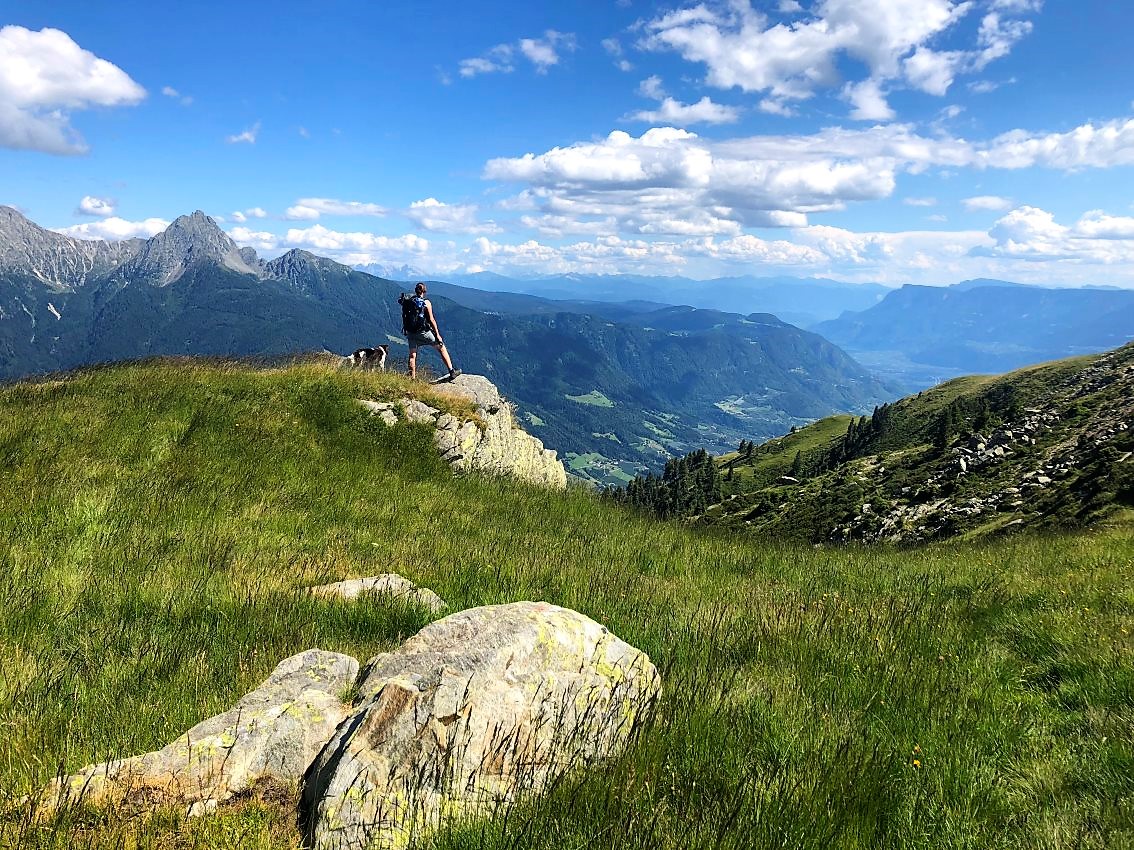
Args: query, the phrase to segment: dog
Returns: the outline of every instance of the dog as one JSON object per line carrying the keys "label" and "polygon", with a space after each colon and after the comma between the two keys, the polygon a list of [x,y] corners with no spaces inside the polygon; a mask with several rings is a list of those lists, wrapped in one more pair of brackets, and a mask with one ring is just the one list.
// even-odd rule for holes
{"label": "dog", "polygon": [[381,345],[373,348],[361,348],[343,358],[343,365],[361,369],[385,371],[389,345]]}

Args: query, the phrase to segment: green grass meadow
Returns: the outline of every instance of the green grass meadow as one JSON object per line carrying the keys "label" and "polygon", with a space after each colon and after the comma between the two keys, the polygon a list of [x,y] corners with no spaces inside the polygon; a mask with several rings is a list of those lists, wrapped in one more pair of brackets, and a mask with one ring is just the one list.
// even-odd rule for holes
{"label": "green grass meadow", "polygon": [[1091,532],[916,549],[821,548],[693,530],[621,511],[582,489],[558,495],[505,480],[453,476],[439,459],[425,426],[386,426],[354,404],[355,397],[397,399],[412,386],[400,376],[344,373],[313,364],[271,369],[200,361],[123,364],[0,389],[0,848],[299,848],[291,788],[252,794],[207,817],[188,819],[176,808],[149,813],[73,811],[36,823],[20,800],[61,771],[161,747],[194,723],[228,708],[287,655],[315,646],[365,658],[396,645],[428,622],[427,613],[374,600],[346,603],[317,600],[300,592],[312,584],[394,570],[436,591],[455,608],[536,598],[578,609],[650,654],[664,676],[663,701],[627,753],[487,822],[452,826],[433,839],[435,848],[974,848],[1134,848],[1134,524],[1121,522]]}

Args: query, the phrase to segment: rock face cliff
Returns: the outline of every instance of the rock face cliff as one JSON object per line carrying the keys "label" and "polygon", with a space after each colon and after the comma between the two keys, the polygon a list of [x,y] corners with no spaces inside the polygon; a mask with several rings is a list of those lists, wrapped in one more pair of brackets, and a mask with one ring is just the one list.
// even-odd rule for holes
{"label": "rock face cliff", "polygon": [[477,471],[495,475],[508,475],[528,482],[563,490],[566,485],[566,471],[553,450],[546,449],[541,441],[527,433],[517,425],[511,409],[492,382],[480,375],[462,375],[450,383],[438,385],[437,391],[472,401],[482,422],[462,420],[417,400],[407,398],[398,403],[361,400],[362,404],[392,426],[402,420],[433,425],[436,445],[443,458],[458,472]]}

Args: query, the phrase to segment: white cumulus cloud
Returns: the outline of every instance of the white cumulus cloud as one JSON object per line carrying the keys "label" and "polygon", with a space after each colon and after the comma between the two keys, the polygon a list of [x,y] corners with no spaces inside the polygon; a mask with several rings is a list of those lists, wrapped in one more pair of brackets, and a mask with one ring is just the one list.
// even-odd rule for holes
{"label": "white cumulus cloud", "polygon": [[112,216],[116,210],[116,202],[112,199],[95,197],[87,195],[80,200],[76,213],[80,215],[103,217]]}
{"label": "white cumulus cloud", "polygon": [[137,104],[146,96],[145,90],[117,66],[80,47],[68,34],[57,29],[44,28],[38,32],[10,24],[0,28],[0,146],[59,154],[82,154],[88,147],[70,122],[71,112],[96,106],[116,106]]}
{"label": "white cumulus cloud", "polygon": [[151,218],[140,221],[130,221],[114,216],[95,221],[58,229],[55,231],[74,238],[93,240],[117,241],[132,238],[149,238],[169,227],[170,222],[159,218]]}
{"label": "white cumulus cloud", "polygon": [[480,222],[477,217],[478,207],[473,204],[448,204],[431,197],[413,202],[405,212],[405,216],[426,230],[458,234],[495,233],[501,230],[494,222]]}
{"label": "white cumulus cloud", "polygon": [[630,120],[646,122],[682,125],[691,125],[699,123],[717,124],[734,123],[739,119],[740,112],[736,107],[715,103],[708,96],[704,96],[697,103],[687,104],[678,101],[671,97],[664,97],[656,109],[638,111],[629,116]]}
{"label": "white cumulus cloud", "polygon": [[295,220],[316,220],[322,215],[355,216],[367,216],[378,217],[385,216],[389,210],[377,204],[325,198],[301,198],[285,211],[285,218]]}
{"label": "white cumulus cloud", "polygon": [[[1004,55],[1031,30],[1031,23],[1018,17],[1037,10],[1035,5],[1020,3],[995,6],[982,20],[976,42],[970,49],[941,52],[932,45],[977,5],[969,0],[818,0],[807,10],[792,0],[779,4],[779,15],[798,16],[788,21],[774,19],[753,6],[750,0],[707,0],[696,6],[672,11],[644,24],[643,48],[676,52],[688,61],[704,65],[708,85],[765,94],[769,112],[790,102],[809,99],[820,89],[843,85],[844,96],[853,105],[853,117],[864,120],[890,120],[892,113],[882,94],[882,85],[908,85],[935,95],[944,95],[958,74],[977,72]],[[867,72],[865,79],[842,81],[840,71],[846,58],[863,65]]]}

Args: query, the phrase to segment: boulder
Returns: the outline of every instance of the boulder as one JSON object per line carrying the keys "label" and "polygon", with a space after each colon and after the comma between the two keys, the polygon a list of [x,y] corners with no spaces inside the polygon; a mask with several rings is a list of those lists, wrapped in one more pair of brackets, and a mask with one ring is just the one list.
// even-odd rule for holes
{"label": "boulder", "polygon": [[327,745],[305,778],[302,803],[308,844],[315,848],[402,848],[433,831],[445,819],[483,816],[541,789],[557,777],[619,751],[659,693],[660,679],[648,657],[584,615],[545,603],[520,602],[465,610],[431,624],[395,651],[371,658],[360,677],[358,708]]}
{"label": "boulder", "polygon": [[558,489],[566,488],[567,475],[554,450],[546,449],[540,440],[524,431],[515,421],[510,406],[503,400],[494,384],[485,377],[477,375],[464,375],[433,387],[436,392],[458,396],[474,403],[481,422],[465,421],[417,400],[406,398],[398,404],[359,400],[360,404],[382,419],[388,425],[397,424],[399,407],[405,421],[433,425],[434,441],[443,459],[459,472],[478,471],[494,475],[508,475],[526,481]]}
{"label": "boulder", "polygon": [[402,600],[421,606],[435,613],[447,608],[445,601],[430,589],[418,586],[408,579],[394,573],[387,573],[371,577],[353,579],[307,588],[309,594],[326,598],[338,598],[346,600],[352,600],[363,594],[370,594]]}
{"label": "boulder", "polygon": [[55,779],[35,802],[41,815],[70,804],[145,806],[172,804],[187,805],[193,814],[209,810],[266,779],[294,786],[350,711],[339,696],[356,681],[359,665],[354,657],[313,649],[282,660],[269,677],[226,712],[199,723],[160,751],[90,766],[73,775]]}
{"label": "boulder", "polygon": [[472,422],[460,423],[452,417],[438,420],[435,441],[444,458],[458,470],[478,470],[491,474],[510,475],[526,481],[560,489],[566,486],[566,471],[553,450],[546,449],[541,441],[520,428],[514,419],[511,407],[504,401],[495,385],[485,377],[477,375],[462,375],[453,381],[436,387],[439,392],[455,394],[471,401],[485,425],[482,431]]}

